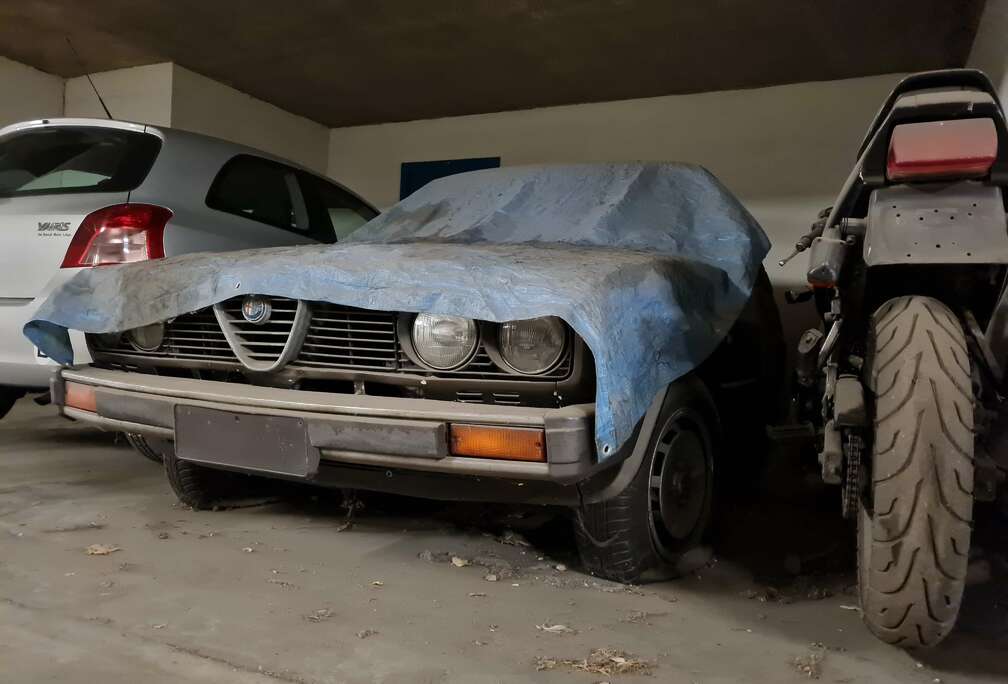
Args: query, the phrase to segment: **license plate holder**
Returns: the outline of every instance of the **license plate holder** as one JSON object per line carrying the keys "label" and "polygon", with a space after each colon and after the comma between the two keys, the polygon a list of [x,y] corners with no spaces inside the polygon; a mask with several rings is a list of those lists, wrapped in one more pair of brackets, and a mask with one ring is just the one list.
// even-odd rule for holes
{"label": "license plate holder", "polygon": [[317,473],[320,459],[319,450],[310,444],[306,422],[303,418],[234,412],[195,406],[175,405],[175,439],[176,455],[180,459],[197,463],[290,478],[309,479]]}

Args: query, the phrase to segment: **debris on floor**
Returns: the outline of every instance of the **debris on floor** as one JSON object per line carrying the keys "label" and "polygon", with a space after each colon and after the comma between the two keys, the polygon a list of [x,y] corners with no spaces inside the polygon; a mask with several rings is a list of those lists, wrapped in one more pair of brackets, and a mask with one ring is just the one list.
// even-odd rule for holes
{"label": "debris on floor", "polygon": [[90,531],[104,529],[107,525],[92,521],[81,524],[71,524],[40,530],[44,533],[59,533],[83,531]]}
{"label": "debris on floor", "polygon": [[361,639],[365,639],[378,634],[378,631],[371,629],[365,629],[356,633],[356,636]]}
{"label": "debris on floor", "polygon": [[460,568],[468,566],[472,564],[469,560],[462,558],[458,556],[451,556],[451,564],[456,567]]}
{"label": "debris on floor", "polygon": [[609,648],[592,649],[586,658],[580,660],[539,657],[535,660],[537,671],[551,670],[560,667],[582,672],[607,676],[629,674],[650,675],[655,667],[655,663],[642,660],[621,650]]}
{"label": "debris on floor", "polygon": [[619,621],[623,623],[636,624],[651,625],[650,618],[659,617],[667,615],[667,612],[633,611],[628,614],[620,618]]}
{"label": "debris on floor", "polygon": [[537,624],[536,629],[540,631],[552,634],[577,634],[576,630],[562,624],[557,624],[551,625],[547,623],[542,624]]}
{"label": "debris on floor", "polygon": [[318,623],[323,622],[332,618],[334,614],[330,609],[318,609],[309,614],[305,615],[304,618],[306,621]]}
{"label": "debris on floor", "polygon": [[793,658],[792,665],[798,673],[810,679],[820,679],[822,672],[822,665],[825,655],[825,649],[818,644],[814,644],[806,655]]}
{"label": "debris on floor", "polygon": [[451,561],[451,555],[446,552],[440,552],[436,553],[428,549],[419,553],[418,557],[422,560],[433,563],[445,563]]}
{"label": "debris on floor", "polygon": [[284,589],[294,589],[298,587],[290,582],[274,578],[268,578],[266,581],[269,583],[277,585]]}
{"label": "debris on floor", "polygon": [[521,534],[510,529],[505,531],[497,540],[502,544],[525,547],[531,547],[531,543]]}
{"label": "debris on floor", "polygon": [[86,549],[87,555],[108,555],[121,550],[118,546],[102,544],[91,544]]}

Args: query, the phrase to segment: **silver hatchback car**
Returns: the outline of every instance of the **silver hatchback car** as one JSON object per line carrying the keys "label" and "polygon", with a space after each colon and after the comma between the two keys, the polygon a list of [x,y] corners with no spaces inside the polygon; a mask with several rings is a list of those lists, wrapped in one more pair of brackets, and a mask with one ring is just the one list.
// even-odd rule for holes
{"label": "silver hatchback car", "polygon": [[[22,336],[22,327],[48,293],[81,269],[204,251],[219,251],[337,241],[378,214],[375,208],[349,190],[298,165],[257,150],[181,130],[110,120],[82,119],[49,119],[19,123],[0,129],[0,417],[28,390],[46,388],[55,364],[41,354]],[[86,363],[90,358],[82,337],[74,340],[75,359]]]}

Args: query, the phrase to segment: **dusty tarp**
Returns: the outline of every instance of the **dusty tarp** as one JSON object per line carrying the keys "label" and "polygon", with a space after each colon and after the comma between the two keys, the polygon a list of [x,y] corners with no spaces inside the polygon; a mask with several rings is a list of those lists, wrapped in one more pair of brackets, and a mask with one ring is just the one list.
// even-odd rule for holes
{"label": "dusty tarp", "polygon": [[665,162],[505,168],[438,179],[388,210],[340,243],[213,254],[195,254],[139,264],[84,270],[48,298],[24,332],[47,355],[63,364],[73,362],[67,328],[93,333],[116,332],[166,319],[248,293],[283,296],[386,311],[427,312],[498,322],[548,315],[561,317],[584,339],[593,354],[597,373],[596,436],[599,455],[612,454],[630,435],[658,391],[697,366],[716,348],[746,303],[769,242],[756,221],[710,173],[699,167]]}

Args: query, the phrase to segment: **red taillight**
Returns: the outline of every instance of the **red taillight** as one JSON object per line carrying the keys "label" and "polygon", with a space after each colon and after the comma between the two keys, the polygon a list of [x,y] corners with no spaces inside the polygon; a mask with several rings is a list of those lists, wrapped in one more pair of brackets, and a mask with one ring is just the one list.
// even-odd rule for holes
{"label": "red taillight", "polygon": [[898,181],[943,178],[965,178],[982,177],[988,173],[997,156],[997,133],[993,120],[985,118],[912,123],[899,125],[894,128],[891,136],[887,164],[887,175],[890,180]]}
{"label": "red taillight", "polygon": [[163,235],[166,224],[173,214],[169,209],[155,205],[141,204],[121,204],[103,208],[86,216],[71,241],[60,268],[92,267],[96,266],[127,263],[164,257]]}

